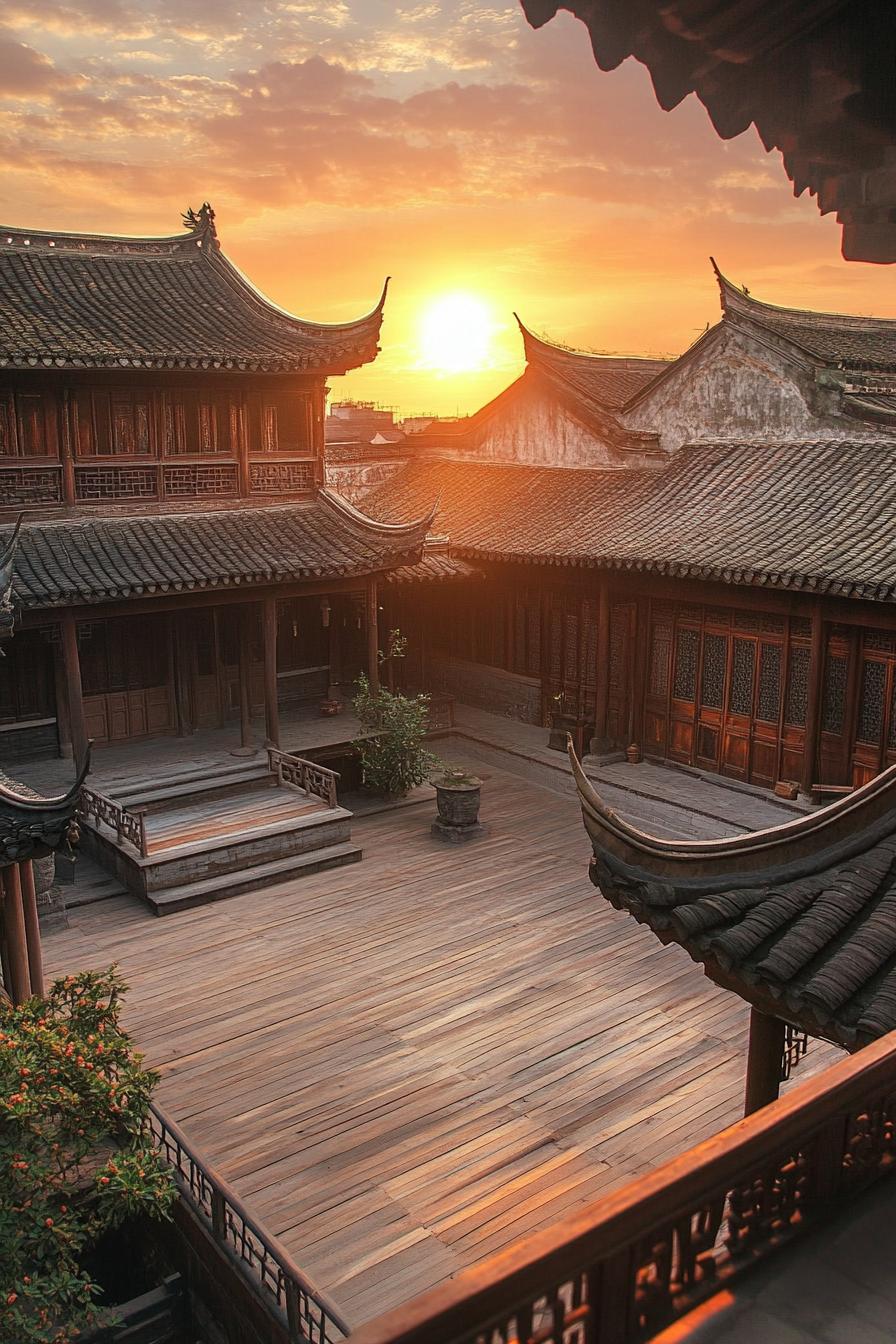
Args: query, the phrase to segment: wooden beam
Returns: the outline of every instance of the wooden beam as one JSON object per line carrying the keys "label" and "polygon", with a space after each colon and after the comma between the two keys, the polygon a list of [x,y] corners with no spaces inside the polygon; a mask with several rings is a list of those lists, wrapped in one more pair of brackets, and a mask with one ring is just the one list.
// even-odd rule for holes
{"label": "wooden beam", "polygon": [[28,963],[31,994],[42,997],[44,993],[44,983],[42,949],[33,863],[29,860],[18,864],[22,892]]}
{"label": "wooden beam", "polygon": [[825,658],[825,626],[821,599],[815,599],[811,617],[811,632],[803,763],[801,789],[806,794],[810,794],[816,779]]}
{"label": "wooden beam", "polygon": [[81,762],[85,759],[88,741],[85,716],[76,623],[74,616],[70,611],[62,614],[60,625],[72,747],[76,766],[80,767]]}
{"label": "wooden beam", "polygon": [[7,986],[13,1003],[20,1004],[30,997],[31,985],[22,890],[18,864],[12,864],[5,867],[2,872],[4,895],[3,912],[11,983]]}
{"label": "wooden beam", "polygon": [[266,598],[262,605],[263,628],[266,746],[280,747],[280,738],[277,671],[277,598]]}
{"label": "wooden beam", "polygon": [[744,1113],[749,1115],[778,1099],[779,1092],[785,1029],[785,1024],[778,1018],[751,1007]]}
{"label": "wooden beam", "polygon": [[604,574],[599,579],[598,590],[596,691],[595,735],[589,748],[593,754],[608,750],[610,744],[607,732],[609,693],[610,614],[609,578]]}
{"label": "wooden beam", "polygon": [[376,579],[369,579],[366,590],[366,620],[368,675],[371,689],[375,691],[379,688],[379,641],[378,618],[378,592]]}

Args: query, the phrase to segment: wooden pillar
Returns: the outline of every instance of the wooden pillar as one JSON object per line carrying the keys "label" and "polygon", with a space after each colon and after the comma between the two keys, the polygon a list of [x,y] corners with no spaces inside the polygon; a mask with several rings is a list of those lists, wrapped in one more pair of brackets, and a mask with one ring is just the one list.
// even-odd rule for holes
{"label": "wooden pillar", "polygon": [[33,864],[30,860],[18,864],[23,900],[24,918],[31,994],[43,998],[44,988],[42,949]]}
{"label": "wooden pillar", "polygon": [[264,658],[266,746],[280,747],[280,738],[277,669],[277,603],[275,598],[265,598],[262,603]]}
{"label": "wooden pillar", "polygon": [[52,650],[58,743],[59,757],[69,758],[73,755],[72,740],[65,672],[61,644],[53,644]]}
{"label": "wooden pillar", "polygon": [[609,690],[610,646],[610,608],[609,581],[607,575],[601,575],[598,588],[596,694],[595,731],[590,747],[591,753],[600,753],[608,750],[611,745],[607,733]]}
{"label": "wooden pillar", "polygon": [[240,713],[240,726],[241,748],[247,748],[252,746],[251,718],[250,654],[251,650],[251,608],[247,607],[240,612],[238,632],[238,666]]}
{"label": "wooden pillar", "polygon": [[88,742],[84,707],[76,622],[71,612],[65,612],[61,619],[61,635],[72,746],[76,764],[79,768],[86,755]]}
{"label": "wooden pillar", "polygon": [[366,594],[366,622],[368,665],[368,676],[371,688],[375,692],[379,687],[379,644],[377,582],[375,578],[371,578],[368,583]]}
{"label": "wooden pillar", "polygon": [[61,441],[62,487],[63,500],[68,506],[76,503],[76,487],[74,465],[73,442],[75,436],[77,409],[77,405],[70,388],[65,388],[62,394]]}
{"label": "wooden pillar", "polygon": [[784,1044],[785,1026],[782,1020],[751,1007],[744,1113],[748,1116],[778,1098]]}
{"label": "wooden pillar", "polygon": [[188,624],[188,613],[176,612],[172,616],[174,654],[175,697],[178,734],[184,736],[192,734],[195,729],[191,688],[193,684],[193,672],[195,644]]}
{"label": "wooden pillar", "polygon": [[818,782],[818,750],[825,664],[825,631],[821,601],[816,599],[813,606],[811,621],[811,637],[808,673],[807,701],[801,786],[802,792],[809,794],[814,783]]}
{"label": "wooden pillar", "polygon": [[341,625],[343,617],[343,608],[341,600],[334,597],[323,599],[329,603],[328,622],[328,641],[329,649],[328,653],[329,669],[328,698],[334,699],[338,698],[341,679]]}
{"label": "wooden pillar", "polygon": [[22,890],[18,864],[10,864],[3,869],[2,874],[4,893],[3,909],[10,977],[10,983],[7,987],[13,1004],[20,1004],[30,997],[30,976]]}

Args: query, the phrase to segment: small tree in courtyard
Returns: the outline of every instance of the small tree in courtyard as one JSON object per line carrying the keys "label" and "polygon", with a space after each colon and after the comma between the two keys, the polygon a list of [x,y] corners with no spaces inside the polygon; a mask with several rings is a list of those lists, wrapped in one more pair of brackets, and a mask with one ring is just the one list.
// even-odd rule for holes
{"label": "small tree in courtyard", "polygon": [[170,1172],[147,1138],[146,1124],[150,1095],[158,1076],[146,1070],[118,1021],[124,984],[114,968],[102,973],[84,973],[56,981],[45,998],[33,998],[18,1007],[0,1002],[0,1344],[67,1344],[85,1329],[109,1318],[96,1301],[101,1290],[84,1267],[85,1257],[103,1234],[134,1217],[169,1218],[176,1192]]}
{"label": "small tree in courtyard", "polygon": [[352,703],[363,734],[354,743],[361,760],[365,787],[380,794],[402,796],[426,780],[440,760],[423,745],[427,728],[428,696],[422,694],[410,696],[393,692],[385,688],[373,689],[366,675],[362,674],[358,680],[358,691]]}

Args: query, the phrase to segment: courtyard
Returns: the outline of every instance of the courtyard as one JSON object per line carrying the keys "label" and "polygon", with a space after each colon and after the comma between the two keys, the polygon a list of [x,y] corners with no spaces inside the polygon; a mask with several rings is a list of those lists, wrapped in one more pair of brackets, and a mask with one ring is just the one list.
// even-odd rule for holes
{"label": "courtyard", "polygon": [[[574,798],[531,779],[540,762],[528,757],[530,779],[496,766],[498,750],[467,757],[457,754],[484,777],[482,814],[490,835],[469,847],[446,846],[431,838],[426,803],[357,817],[353,836],[364,849],[363,863],[157,919],[133,896],[120,895],[71,911],[68,929],[46,936],[45,951],[51,974],[118,962],[131,986],[125,1022],[162,1079],[156,1098],[355,1326],[543,1227],[741,1118],[748,1010],[742,1000],[715,987],[678,947],[662,947],[648,930],[609,907],[587,880],[589,845]],[[720,834],[787,820],[778,804],[662,767],[609,766],[599,786],[613,807],[664,834]],[[813,1040],[797,1081],[837,1059],[841,1052]]]}

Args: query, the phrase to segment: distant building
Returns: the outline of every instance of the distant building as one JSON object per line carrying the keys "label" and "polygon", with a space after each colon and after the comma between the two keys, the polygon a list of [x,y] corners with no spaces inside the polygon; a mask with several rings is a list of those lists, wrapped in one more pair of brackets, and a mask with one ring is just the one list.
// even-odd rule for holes
{"label": "distant building", "polygon": [[386,530],[358,515],[324,487],[324,409],[327,380],[376,357],[385,295],[369,315],[339,325],[322,325],[289,315],[267,301],[223,255],[209,206],[185,216],[185,232],[167,238],[126,238],[13,229],[0,230],[0,505],[8,523],[24,512],[12,584],[16,632],[0,665],[0,722],[4,759],[41,748],[82,753],[87,737],[101,744],[238,721],[264,706],[268,737],[276,741],[278,701],[320,697],[369,662],[376,635],[365,635],[379,573],[418,557],[425,528]]}
{"label": "distant building", "polygon": [[422,623],[430,685],[516,717],[572,729],[580,742],[599,751],[637,745],[643,752],[768,787],[792,779],[804,788],[860,784],[896,759],[896,556],[891,523],[896,510],[896,322],[807,312],[761,303],[717,273],[724,308],[720,321],[674,362],[591,355],[555,347],[523,330],[528,368],[512,386],[468,420],[416,435],[413,461],[392,461],[373,487],[355,497],[382,518],[413,516],[438,497],[437,526],[450,537],[451,555],[475,564],[487,577],[418,596],[404,589],[386,619],[404,629]]}

